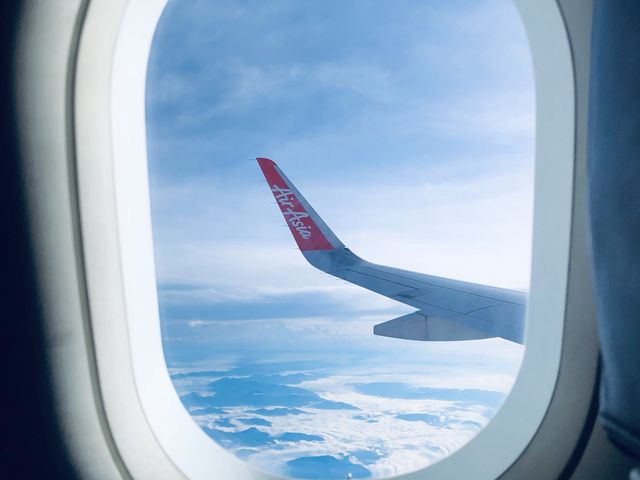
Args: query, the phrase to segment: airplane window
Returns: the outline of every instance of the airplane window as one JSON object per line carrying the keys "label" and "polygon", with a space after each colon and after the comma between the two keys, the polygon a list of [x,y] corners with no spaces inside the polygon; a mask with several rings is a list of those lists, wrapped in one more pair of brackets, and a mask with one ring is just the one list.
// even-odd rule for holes
{"label": "airplane window", "polygon": [[326,1],[319,2],[227,0],[218,2],[170,0],[158,24],[151,50],[146,93],[148,152],[154,243],[164,352],[174,387],[195,422],[215,442],[262,471],[293,478],[384,478],[419,470],[458,450],[491,420],[513,385],[523,355],[525,309],[530,270],[534,150],[534,83],[529,48],[517,11],[508,0],[433,2]]}

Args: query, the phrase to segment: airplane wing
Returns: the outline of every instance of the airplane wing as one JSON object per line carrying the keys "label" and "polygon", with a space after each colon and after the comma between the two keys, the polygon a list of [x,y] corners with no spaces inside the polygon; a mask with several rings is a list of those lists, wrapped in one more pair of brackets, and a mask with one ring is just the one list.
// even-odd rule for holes
{"label": "airplane wing", "polygon": [[417,311],[374,326],[374,334],[404,339],[440,341],[469,340],[498,337],[523,344],[526,303],[527,296],[525,292],[504,289],[407,271],[368,262],[347,249],[274,162],[265,158],[256,158],[260,167],[300,250],[309,263],[327,273],[418,309]]}

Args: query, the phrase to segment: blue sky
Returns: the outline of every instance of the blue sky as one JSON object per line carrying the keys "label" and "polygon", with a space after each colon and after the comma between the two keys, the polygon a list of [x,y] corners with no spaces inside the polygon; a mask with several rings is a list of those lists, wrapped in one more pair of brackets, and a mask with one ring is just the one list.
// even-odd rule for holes
{"label": "blue sky", "polygon": [[456,388],[490,388],[508,392],[523,349],[501,340],[428,344],[373,337],[372,325],[409,312],[413,309],[321,273],[306,263],[284,225],[254,158],[261,155],[274,159],[344,243],[366,260],[416,271],[521,290],[528,287],[533,183],[534,97],[532,68],[526,37],[514,6],[508,1],[223,1],[170,0],[161,19],[152,46],[147,82],[148,151],[155,252],[165,352],[171,371],[199,368],[233,369],[241,365],[308,365],[310,372],[324,366],[332,376],[346,367],[388,375],[389,368],[411,380],[427,362],[436,376],[454,378]]}

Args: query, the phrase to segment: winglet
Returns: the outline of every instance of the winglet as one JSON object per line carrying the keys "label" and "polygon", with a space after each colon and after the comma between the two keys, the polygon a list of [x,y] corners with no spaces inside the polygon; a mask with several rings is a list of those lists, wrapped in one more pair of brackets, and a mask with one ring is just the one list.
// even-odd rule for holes
{"label": "winglet", "polygon": [[274,161],[266,158],[256,158],[258,163],[277,202],[284,217],[299,248],[302,252],[318,250],[333,250],[344,246],[340,241],[308,203],[291,182],[278,167]]}

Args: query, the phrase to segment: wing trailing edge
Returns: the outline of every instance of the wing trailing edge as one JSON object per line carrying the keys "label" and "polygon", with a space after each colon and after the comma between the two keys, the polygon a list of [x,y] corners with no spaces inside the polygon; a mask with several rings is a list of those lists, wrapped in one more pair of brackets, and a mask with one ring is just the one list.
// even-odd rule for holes
{"label": "wing trailing edge", "polygon": [[378,324],[374,326],[374,334],[376,335],[408,340],[429,341],[452,341],[473,340],[489,338],[494,336],[472,327],[462,324],[450,319],[434,316],[429,316],[418,311]]}

